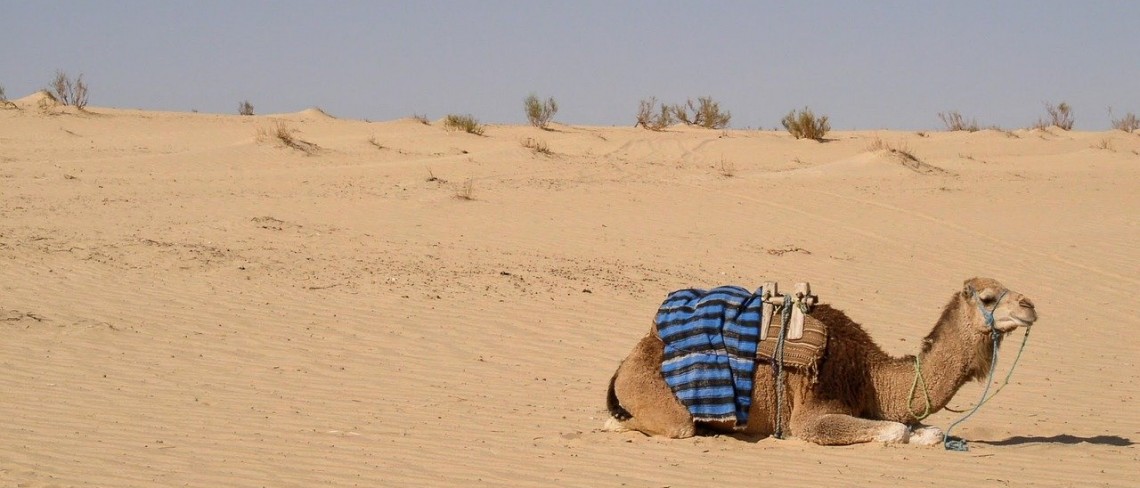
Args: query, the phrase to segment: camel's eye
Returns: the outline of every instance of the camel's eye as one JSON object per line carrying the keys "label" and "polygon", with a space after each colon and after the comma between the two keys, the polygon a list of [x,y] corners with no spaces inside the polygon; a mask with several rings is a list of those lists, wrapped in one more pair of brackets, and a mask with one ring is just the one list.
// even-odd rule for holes
{"label": "camel's eye", "polygon": [[990,305],[996,303],[996,297],[988,292],[984,292],[986,293],[979,294],[979,298],[983,304]]}

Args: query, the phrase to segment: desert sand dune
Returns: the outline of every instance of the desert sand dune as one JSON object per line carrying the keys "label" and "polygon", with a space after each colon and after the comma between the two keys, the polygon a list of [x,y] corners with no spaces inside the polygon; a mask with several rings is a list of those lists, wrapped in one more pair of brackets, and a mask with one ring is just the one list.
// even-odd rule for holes
{"label": "desert sand dune", "polygon": [[[42,104],[33,95],[0,112],[0,479],[0,486],[688,486],[771,483],[799,486],[1132,486],[1140,458],[1138,287],[1140,283],[1140,136],[1117,131],[833,132],[825,143],[794,139],[785,132],[675,128],[661,132],[622,127],[488,125],[482,137],[406,120],[371,122],[337,119],[315,109],[278,116],[241,116],[90,108],[86,113]],[[848,312],[891,354],[914,353],[955,286],[976,275],[991,276],[1034,299],[1040,316],[1010,387],[954,432],[971,442],[966,454],[910,445],[821,447],[797,440],[741,439],[725,436],[672,440],[603,431],[605,387],[617,363],[646,331],[662,297],[681,287],[809,281],[822,300]],[[303,151],[258,134],[278,122],[315,150]],[[920,170],[873,146],[876,139],[915,155]],[[950,403],[962,409],[974,403],[983,385],[969,384]],[[1009,341],[997,369],[1003,376],[1017,347]],[[959,415],[940,411],[928,421],[944,428]],[[528,140],[546,143],[551,155],[523,147]]]}

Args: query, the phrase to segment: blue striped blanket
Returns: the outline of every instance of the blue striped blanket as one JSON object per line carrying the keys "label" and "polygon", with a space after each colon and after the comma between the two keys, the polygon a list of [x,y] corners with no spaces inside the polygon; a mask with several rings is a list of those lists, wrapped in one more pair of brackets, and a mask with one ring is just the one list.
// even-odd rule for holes
{"label": "blue striped blanket", "polygon": [[709,290],[685,289],[670,293],[654,318],[659,336],[665,344],[662,372],[665,379],[678,398],[698,421],[735,421],[738,428],[746,426],[750,406],[762,308],[761,289],[754,294],[741,287],[725,286]]}

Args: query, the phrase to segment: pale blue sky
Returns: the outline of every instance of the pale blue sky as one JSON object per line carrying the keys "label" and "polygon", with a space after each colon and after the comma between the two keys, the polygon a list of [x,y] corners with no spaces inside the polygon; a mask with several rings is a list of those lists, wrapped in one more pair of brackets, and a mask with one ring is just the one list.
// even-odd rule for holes
{"label": "pale blue sky", "polygon": [[235,113],[239,102],[248,98],[259,113],[292,112],[316,105],[337,116],[387,121],[417,113],[434,119],[450,113],[470,113],[486,123],[525,123],[521,101],[530,92],[559,101],[558,121],[571,124],[632,125],[639,100],[653,95],[666,103],[710,95],[733,113],[732,126],[773,128],[787,111],[807,105],[831,118],[834,129],[941,129],[938,112],[956,110],[985,124],[1019,129],[1044,115],[1043,101],[1067,101],[1073,106],[1077,129],[1102,130],[1109,127],[1109,106],[1117,116],[1140,111],[1140,2],[962,1],[671,2],[661,1],[409,1],[405,2],[293,1],[0,1],[0,83],[14,99],[46,86],[57,69],[86,76],[92,106]]}

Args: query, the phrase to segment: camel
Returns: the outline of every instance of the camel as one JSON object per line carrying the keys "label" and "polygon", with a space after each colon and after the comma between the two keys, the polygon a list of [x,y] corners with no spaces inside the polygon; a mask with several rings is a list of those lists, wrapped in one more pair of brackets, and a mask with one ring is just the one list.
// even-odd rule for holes
{"label": "camel", "polygon": [[935,445],[944,439],[940,428],[922,425],[919,420],[945,407],[954,395],[968,380],[984,381],[990,371],[996,341],[1019,327],[1029,327],[1038,319],[1031,300],[990,278],[972,278],[950,299],[916,356],[892,357],[883,351],[858,324],[839,310],[825,304],[816,305],[805,319],[824,323],[830,336],[814,377],[804,371],[786,370],[780,426],[776,426],[776,383],[771,367],[756,367],[747,424],[741,428],[732,422],[695,422],[687,408],[674,395],[660,371],[665,347],[654,327],[621,363],[610,381],[606,404],[612,417],[606,420],[606,431],[634,431],[673,438],[686,438],[701,432],[721,433],[738,432],[760,439],[778,432],[821,445],[844,445],[871,442]]}

